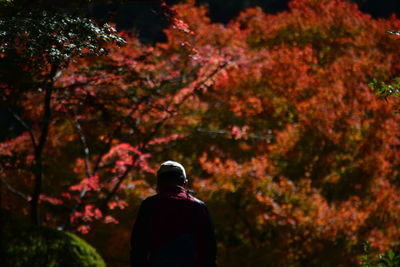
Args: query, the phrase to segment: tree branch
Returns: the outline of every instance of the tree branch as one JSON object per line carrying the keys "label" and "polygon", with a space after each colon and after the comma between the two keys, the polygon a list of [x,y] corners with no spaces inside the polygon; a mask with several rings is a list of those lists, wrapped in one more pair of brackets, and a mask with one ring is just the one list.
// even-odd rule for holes
{"label": "tree branch", "polygon": [[[84,155],[85,161],[85,172],[86,178],[89,178],[93,176],[94,172],[92,172],[90,160],[90,151],[87,143],[86,138],[82,130],[81,123],[80,125],[79,120],[76,112],[75,110],[73,111],[74,115],[74,125],[76,129],[83,148]],[[79,195],[79,200],[80,200],[71,210],[68,219],[67,219],[62,227],[63,230],[66,230],[70,225],[70,219],[76,211],[82,207],[83,203],[83,201],[82,201],[85,197],[88,191],[86,187],[84,188],[83,188]]]}
{"label": "tree branch", "polygon": [[74,124],[80,139],[83,149],[85,161],[85,167],[86,175],[88,178],[93,176],[93,173],[91,168],[90,159],[90,151],[87,143],[86,138],[82,130],[82,128],[77,117],[76,111],[74,111],[74,116],[75,116],[74,120]]}
{"label": "tree branch", "polygon": [[[122,123],[117,126],[112,132],[112,133],[109,137],[105,146],[101,153],[98,156],[96,160],[93,168],[93,172],[96,173],[99,168],[101,161],[102,157],[107,153],[110,148],[112,141],[118,134],[121,130],[125,121],[126,120],[122,120]],[[136,102],[134,107],[130,110],[129,114],[125,117],[131,117],[134,113],[134,112],[138,110],[139,106],[146,100],[147,100],[152,96],[154,92],[152,91],[146,95],[142,97]]]}
{"label": "tree branch", "polygon": [[32,131],[32,128],[28,126],[26,122],[17,114],[10,108],[8,108],[8,110],[17,121],[28,131],[31,141],[35,149],[37,148],[37,145],[35,137]]}
{"label": "tree branch", "polygon": [[27,196],[21,192],[20,192],[13,188],[10,184],[5,181],[5,179],[0,179],[0,182],[6,186],[9,191],[26,201],[29,202],[28,196]]}
{"label": "tree branch", "polygon": [[[43,165],[42,158],[43,150],[47,140],[51,118],[51,99],[53,91],[53,83],[51,78],[49,85],[48,83],[45,88],[43,122],[42,120],[41,134],[39,138],[39,142],[35,148],[35,162],[33,167],[33,171],[35,178],[33,191],[32,195],[31,206],[31,219],[33,224],[38,225],[40,224],[38,204],[40,195],[42,190],[43,170]],[[51,73],[53,73],[52,77],[55,75],[56,66],[53,66]]]}
{"label": "tree branch", "polygon": [[127,167],[127,168],[123,174],[123,175],[118,178],[118,182],[114,185],[113,189],[108,193],[106,197],[103,201],[103,203],[100,207],[100,209],[104,215],[106,212],[107,204],[117,192],[122,183],[126,178],[129,173],[133,168],[133,165],[131,165]]}
{"label": "tree branch", "polygon": [[[234,136],[231,131],[223,130],[224,129],[215,130],[211,130],[203,128],[197,128],[193,130],[196,132],[209,134],[214,136],[218,134],[219,135]],[[252,134],[244,134],[242,135],[249,139],[260,140],[265,140],[269,143],[275,138],[277,138],[272,133],[266,134],[268,135]]]}

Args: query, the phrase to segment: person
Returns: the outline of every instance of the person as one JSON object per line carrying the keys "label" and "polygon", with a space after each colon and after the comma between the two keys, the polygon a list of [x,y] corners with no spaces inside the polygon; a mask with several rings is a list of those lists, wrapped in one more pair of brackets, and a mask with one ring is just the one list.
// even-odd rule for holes
{"label": "person", "polygon": [[186,188],[188,182],[185,169],[180,163],[173,161],[163,162],[157,172],[157,194],[144,200],[141,205],[135,221],[131,236],[131,250],[130,254],[132,267],[216,267],[216,242],[212,222],[207,207],[204,202],[190,195]]}

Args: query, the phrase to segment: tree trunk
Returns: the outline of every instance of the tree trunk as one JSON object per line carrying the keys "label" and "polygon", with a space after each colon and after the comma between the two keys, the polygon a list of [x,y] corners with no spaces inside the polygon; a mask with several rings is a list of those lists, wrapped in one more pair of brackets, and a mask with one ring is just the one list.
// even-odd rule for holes
{"label": "tree trunk", "polygon": [[43,158],[42,156],[44,147],[47,139],[51,117],[51,98],[53,89],[52,84],[46,88],[45,91],[44,109],[43,118],[41,129],[41,133],[39,141],[35,149],[35,161],[33,166],[34,180],[34,186],[31,200],[30,204],[31,208],[31,220],[32,224],[36,225],[40,225],[39,201],[42,190],[43,170]]}

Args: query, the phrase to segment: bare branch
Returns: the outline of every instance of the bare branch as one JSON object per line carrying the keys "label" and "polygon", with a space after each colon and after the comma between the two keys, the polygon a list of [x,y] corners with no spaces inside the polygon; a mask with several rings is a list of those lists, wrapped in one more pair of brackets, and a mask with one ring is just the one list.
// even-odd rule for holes
{"label": "bare branch", "polygon": [[[202,128],[196,128],[194,131],[196,132],[209,134],[212,135],[222,135],[231,136],[233,135],[231,131],[229,131],[221,129],[217,130],[213,130]],[[269,144],[275,137],[276,139],[275,135],[272,134],[272,130],[271,133],[265,134],[267,135],[253,134],[244,134],[242,135],[249,139],[262,140],[266,140]]]}
{"label": "bare branch", "polygon": [[29,202],[28,197],[24,194],[23,193],[18,191],[12,187],[9,183],[6,182],[4,178],[2,178],[1,180],[0,178],[1,183],[5,185],[9,191],[26,201]]}
{"label": "bare branch", "polygon": [[83,149],[85,161],[85,165],[86,175],[88,178],[93,176],[93,173],[91,168],[90,159],[90,151],[87,143],[86,138],[82,130],[82,128],[77,117],[76,111],[74,111],[75,118],[74,119],[74,125],[76,129],[80,139]]}
{"label": "bare branch", "polygon": [[[75,110],[73,111],[74,115],[74,125],[76,129],[80,139],[83,149],[85,161],[85,174],[87,178],[93,177],[93,173],[91,168],[90,157],[90,151],[87,143],[86,138],[82,130],[81,123],[80,125],[79,120],[76,112]],[[68,228],[70,224],[70,222],[69,218],[71,218],[76,211],[80,209],[83,205],[83,201],[82,201],[86,196],[88,190],[85,186],[85,188],[83,188],[79,195],[79,200],[80,200],[71,210],[68,219],[62,227],[64,230]]]}
{"label": "bare branch", "polygon": [[[121,130],[123,126],[125,121],[123,120],[112,132],[107,141],[107,142],[102,151],[98,156],[96,160],[93,168],[93,172],[96,173],[100,166],[101,160],[103,156],[107,153],[110,148],[112,141],[118,134]],[[146,95],[142,97],[136,102],[134,107],[130,110],[129,114],[125,117],[131,117],[138,109],[140,105],[141,104],[152,96],[153,92],[153,90]],[[133,127],[133,125],[130,126]]]}
{"label": "bare branch", "polygon": [[30,138],[35,149],[37,148],[37,145],[36,140],[31,127],[29,127],[27,123],[17,114],[10,108],[8,108],[8,110],[17,121],[28,131]]}
{"label": "bare branch", "polygon": [[104,215],[106,212],[107,204],[117,192],[120,187],[122,183],[126,178],[129,173],[133,168],[133,165],[129,165],[131,166],[128,166],[124,173],[119,177],[118,178],[118,182],[114,185],[113,189],[109,192],[104,200],[102,205],[100,207],[101,210]]}

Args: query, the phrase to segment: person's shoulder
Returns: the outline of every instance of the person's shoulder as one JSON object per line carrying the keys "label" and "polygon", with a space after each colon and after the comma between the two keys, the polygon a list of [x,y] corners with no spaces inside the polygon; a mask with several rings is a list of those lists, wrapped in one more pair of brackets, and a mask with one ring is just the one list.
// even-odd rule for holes
{"label": "person's shoulder", "polygon": [[145,199],[142,201],[142,205],[146,206],[152,204],[150,203],[154,203],[159,197],[159,194],[155,194],[155,195],[150,196]]}
{"label": "person's shoulder", "polygon": [[206,204],[201,200],[190,195],[190,199],[193,204],[194,209],[198,211],[196,212],[199,213],[203,215],[207,215],[209,212],[208,213],[208,208]]}
{"label": "person's shoulder", "polygon": [[201,200],[191,195],[189,195],[190,202],[191,200],[195,205],[202,206],[206,206],[206,204]]}
{"label": "person's shoulder", "polygon": [[153,195],[148,197],[143,201],[148,201],[146,202],[151,201],[159,197],[159,194],[155,194]]}

